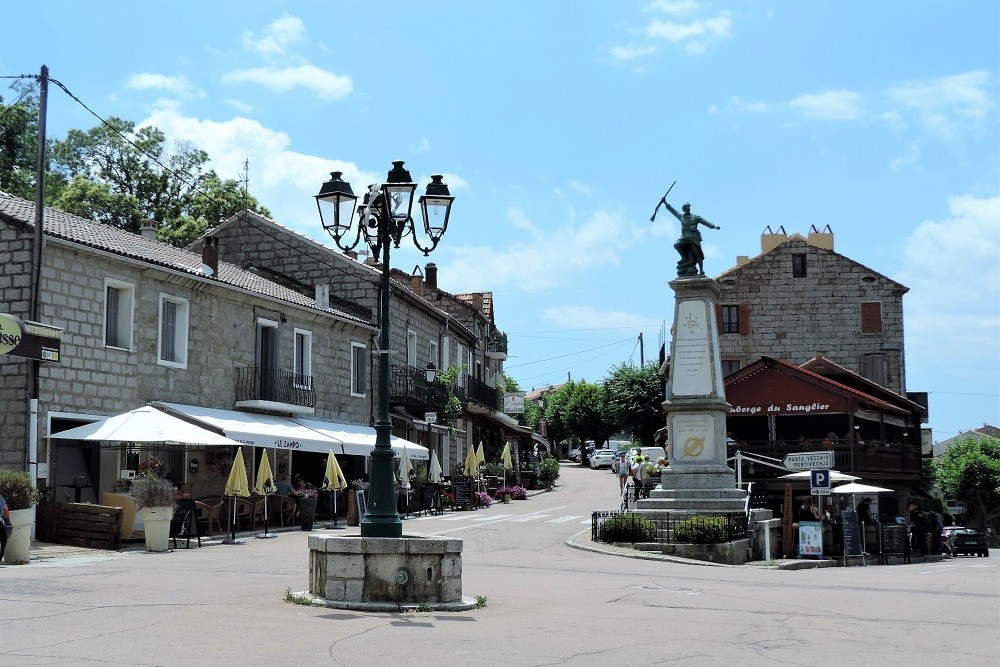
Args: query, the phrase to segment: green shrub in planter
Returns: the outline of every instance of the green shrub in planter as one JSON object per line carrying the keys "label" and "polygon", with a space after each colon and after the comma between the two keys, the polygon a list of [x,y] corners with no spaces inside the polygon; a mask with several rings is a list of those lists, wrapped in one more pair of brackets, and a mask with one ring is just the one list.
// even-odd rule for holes
{"label": "green shrub in planter", "polygon": [[502,478],[504,474],[504,468],[500,463],[488,462],[482,466],[484,476],[500,477]]}
{"label": "green shrub in planter", "polygon": [[175,488],[171,483],[163,479],[152,476],[144,476],[133,482],[132,493],[138,508],[167,507],[173,507]]}
{"label": "green shrub in planter", "polygon": [[601,523],[598,529],[598,539],[605,542],[649,542],[657,540],[657,528],[653,522],[643,517],[632,514],[625,514],[610,518]]}
{"label": "green shrub in planter", "polygon": [[698,516],[679,522],[674,529],[674,541],[678,543],[701,544],[714,544],[726,542],[726,518],[719,516]]}
{"label": "green shrub in planter", "polygon": [[27,472],[11,470],[0,470],[0,493],[4,498],[10,510],[16,510],[29,509],[38,503],[39,497],[37,489],[32,485],[30,477]]}
{"label": "green shrub in planter", "polygon": [[557,460],[553,458],[547,458],[540,462],[539,479],[543,484],[548,484],[554,482],[559,476],[560,472],[560,468]]}

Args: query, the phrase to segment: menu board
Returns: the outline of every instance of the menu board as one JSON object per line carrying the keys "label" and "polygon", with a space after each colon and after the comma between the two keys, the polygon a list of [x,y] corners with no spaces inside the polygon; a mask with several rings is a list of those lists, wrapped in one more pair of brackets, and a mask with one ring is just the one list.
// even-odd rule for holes
{"label": "menu board", "polygon": [[453,488],[455,499],[455,505],[458,507],[472,508],[472,483],[471,478],[457,478],[453,484]]}
{"label": "menu board", "polygon": [[909,546],[907,538],[907,529],[905,525],[899,524],[883,524],[881,536],[881,551],[883,555],[909,555]]}
{"label": "menu board", "polygon": [[843,540],[844,556],[862,556],[862,547],[859,527],[856,510],[841,510],[841,524],[843,536]]}
{"label": "menu board", "polygon": [[418,511],[424,512],[429,511],[436,513],[440,513],[441,505],[440,490],[438,484],[426,483],[420,486],[419,507]]}

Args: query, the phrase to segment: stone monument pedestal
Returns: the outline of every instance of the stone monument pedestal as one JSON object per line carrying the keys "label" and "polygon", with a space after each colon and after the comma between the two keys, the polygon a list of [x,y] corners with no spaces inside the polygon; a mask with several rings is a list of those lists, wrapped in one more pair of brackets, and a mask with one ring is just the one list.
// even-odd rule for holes
{"label": "stone monument pedestal", "polygon": [[705,276],[677,278],[669,284],[675,292],[675,307],[672,335],[667,399],[663,404],[667,417],[669,452],[669,465],[662,473],[660,486],[650,493],[650,498],[638,501],[637,510],[641,513],[669,512],[674,519],[690,515],[738,513],[745,512],[746,492],[736,487],[735,471],[727,465],[726,418],[731,406],[725,400],[715,309],[720,289],[715,281]]}

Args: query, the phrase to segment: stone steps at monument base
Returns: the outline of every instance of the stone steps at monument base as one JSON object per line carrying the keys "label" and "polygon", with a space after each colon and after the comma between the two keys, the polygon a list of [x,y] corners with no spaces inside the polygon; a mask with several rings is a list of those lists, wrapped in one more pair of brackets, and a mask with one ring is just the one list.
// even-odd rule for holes
{"label": "stone steps at monument base", "polygon": [[680,498],[703,499],[719,498],[728,499],[738,499],[742,502],[746,497],[746,492],[740,489],[732,488],[726,488],[678,489],[674,489],[654,488],[649,495],[649,499],[675,499]]}

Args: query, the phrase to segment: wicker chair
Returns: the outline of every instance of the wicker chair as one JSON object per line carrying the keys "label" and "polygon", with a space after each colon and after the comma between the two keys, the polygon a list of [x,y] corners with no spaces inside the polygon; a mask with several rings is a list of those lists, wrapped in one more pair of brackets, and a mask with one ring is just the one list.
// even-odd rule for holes
{"label": "wicker chair", "polygon": [[213,535],[213,524],[217,526],[220,534],[223,532],[221,521],[221,516],[224,505],[224,501],[221,498],[217,499],[207,499],[195,501],[196,519],[199,523],[205,524],[206,530],[205,535]]}
{"label": "wicker chair", "polygon": [[268,497],[269,507],[269,516],[277,517],[277,521],[280,526],[291,525],[294,523],[294,517],[296,509],[296,504],[294,499],[287,495],[275,494]]}

